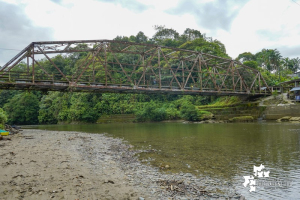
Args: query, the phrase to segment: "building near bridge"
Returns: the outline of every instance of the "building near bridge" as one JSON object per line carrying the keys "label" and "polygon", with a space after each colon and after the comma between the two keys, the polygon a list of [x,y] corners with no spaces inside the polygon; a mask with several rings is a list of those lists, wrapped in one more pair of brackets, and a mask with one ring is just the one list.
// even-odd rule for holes
{"label": "building near bridge", "polygon": [[280,83],[282,89],[287,89],[288,95],[291,100],[300,101],[300,78]]}

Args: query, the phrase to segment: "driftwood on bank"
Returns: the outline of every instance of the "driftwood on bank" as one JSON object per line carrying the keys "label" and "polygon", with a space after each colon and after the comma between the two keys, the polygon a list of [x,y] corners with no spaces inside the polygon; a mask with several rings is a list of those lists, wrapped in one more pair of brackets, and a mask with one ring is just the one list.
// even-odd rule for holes
{"label": "driftwood on bank", "polygon": [[20,132],[18,131],[21,131],[20,127],[15,126],[11,126],[7,124],[5,124],[5,130],[9,132],[11,133],[9,134],[16,134]]}
{"label": "driftwood on bank", "polygon": [[10,138],[6,138],[2,136],[0,136],[0,140],[12,140]]}

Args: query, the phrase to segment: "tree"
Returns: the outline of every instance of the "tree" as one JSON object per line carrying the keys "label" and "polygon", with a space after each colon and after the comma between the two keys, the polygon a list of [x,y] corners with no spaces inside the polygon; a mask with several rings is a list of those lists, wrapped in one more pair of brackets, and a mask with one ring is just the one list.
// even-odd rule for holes
{"label": "tree", "polygon": [[243,62],[248,61],[255,61],[256,60],[254,55],[252,53],[248,52],[245,52],[241,54],[240,53],[236,60],[238,60],[243,63]]}
{"label": "tree", "polygon": [[259,64],[266,67],[267,70],[272,71],[276,70],[276,71],[279,75],[280,69],[281,59],[282,57],[280,53],[277,49],[262,49],[262,51],[255,54],[256,59],[258,63]]}
{"label": "tree", "polygon": [[61,96],[59,92],[51,92],[47,95],[44,95],[41,100],[39,107],[39,113],[38,120],[39,118],[39,123],[46,124],[56,124],[58,121],[58,115],[61,110],[59,105],[60,105],[62,98],[61,100]]}
{"label": "tree", "polygon": [[255,61],[244,61],[243,64],[254,69],[258,69],[258,63]]}
{"label": "tree", "polygon": [[147,43],[148,42],[148,38],[147,37],[144,33],[140,31],[136,36],[135,38],[135,42],[140,43]]}
{"label": "tree", "polygon": [[194,105],[190,104],[184,104],[181,108],[180,112],[180,116],[184,119],[190,121],[196,121],[200,120],[200,112]]}
{"label": "tree", "polygon": [[175,30],[171,28],[169,29],[170,28],[165,28],[165,26],[155,26],[156,33],[154,34],[153,39],[156,40],[173,39],[178,39],[179,37],[179,33]]}
{"label": "tree", "polygon": [[21,93],[20,92],[15,90],[1,90],[0,93],[0,107],[3,107],[4,105],[5,104],[12,98],[17,94]]}
{"label": "tree", "polygon": [[219,41],[218,40],[208,41],[203,38],[197,38],[199,39],[194,39],[196,40],[186,42],[180,46],[178,47],[180,48],[197,51],[210,54],[221,57],[228,58],[230,57],[227,55],[225,45],[223,44]]}
{"label": "tree", "polygon": [[183,40],[187,41],[191,41],[199,38],[203,38],[203,36],[200,31],[188,28],[184,31],[184,33],[180,36]]}
{"label": "tree", "polygon": [[299,69],[300,71],[300,60],[297,56],[297,58],[290,59],[290,68],[295,74]]}
{"label": "tree", "polygon": [[27,92],[23,92],[23,93],[15,95],[12,99],[8,100],[10,101],[4,105],[4,109],[8,115],[8,122],[12,124],[37,124],[38,122],[38,118],[39,102],[38,98],[35,94]]}
{"label": "tree", "polygon": [[276,70],[279,76],[280,76],[281,59],[282,57],[280,53],[277,49],[273,49],[275,50],[269,50],[269,60],[271,67],[272,65],[273,70]]}

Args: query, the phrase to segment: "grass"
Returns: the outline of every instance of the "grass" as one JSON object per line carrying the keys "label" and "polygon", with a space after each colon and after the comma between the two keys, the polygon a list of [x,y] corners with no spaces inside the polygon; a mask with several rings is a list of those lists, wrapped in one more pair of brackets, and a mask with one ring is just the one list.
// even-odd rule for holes
{"label": "grass", "polygon": [[219,107],[230,106],[238,104],[242,102],[242,101],[239,97],[235,96],[230,96],[232,97],[227,96],[225,97],[221,97],[219,98],[214,102],[212,104],[200,106],[197,106],[198,109],[208,108],[215,107]]}

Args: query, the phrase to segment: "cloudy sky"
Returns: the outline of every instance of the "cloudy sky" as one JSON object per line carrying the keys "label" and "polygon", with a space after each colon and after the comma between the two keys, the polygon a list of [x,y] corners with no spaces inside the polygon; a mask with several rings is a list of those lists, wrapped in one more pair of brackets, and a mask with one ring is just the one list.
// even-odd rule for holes
{"label": "cloudy sky", "polygon": [[246,52],[256,53],[263,48],[277,48],[284,57],[300,57],[300,0],[0,0],[0,65],[4,64],[32,41],[61,40],[113,39],[117,36],[126,36],[135,35],[140,31],[144,32],[148,37],[153,37],[155,25],[164,25],[168,28],[172,28],[181,33],[187,28],[198,29],[207,36],[219,40],[225,44],[229,56],[236,58],[239,53]]}

